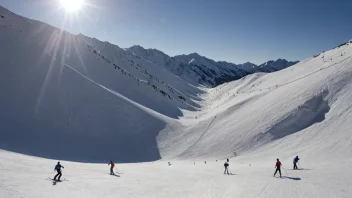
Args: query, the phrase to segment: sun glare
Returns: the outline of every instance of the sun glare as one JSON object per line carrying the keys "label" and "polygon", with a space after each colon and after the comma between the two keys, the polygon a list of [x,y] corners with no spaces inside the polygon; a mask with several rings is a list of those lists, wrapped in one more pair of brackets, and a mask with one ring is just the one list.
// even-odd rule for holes
{"label": "sun glare", "polygon": [[73,12],[77,11],[82,8],[84,4],[84,0],[60,0],[60,3],[61,5],[66,11]]}

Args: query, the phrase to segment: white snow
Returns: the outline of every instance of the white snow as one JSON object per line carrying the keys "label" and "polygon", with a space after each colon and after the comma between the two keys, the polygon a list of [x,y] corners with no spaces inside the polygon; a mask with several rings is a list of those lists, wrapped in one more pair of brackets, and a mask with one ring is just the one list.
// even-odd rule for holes
{"label": "white snow", "polygon": [[193,58],[187,63],[190,64],[196,59]]}
{"label": "white snow", "polygon": [[223,160],[215,161],[207,161],[206,165],[203,161],[171,161],[172,166],[168,166],[167,161],[160,161],[148,163],[126,164],[116,164],[116,170],[121,173],[119,177],[109,175],[109,168],[107,164],[85,164],[61,161],[64,167],[63,171],[62,182],[52,182],[48,177],[53,178],[55,174],[53,170],[57,161],[26,156],[0,151],[0,169],[2,177],[0,179],[0,195],[7,198],[18,197],[33,197],[37,198],[46,197],[155,197],[194,197],[198,198],[209,197],[269,197],[273,198],[292,197],[349,197],[352,192],[350,175],[351,161],[340,161],[334,164],[328,161],[318,164],[303,158],[302,165],[307,170],[290,171],[291,159],[282,161],[285,168],[282,173],[285,176],[281,179],[272,177],[274,161],[261,155],[255,155],[230,159],[230,165],[229,170],[235,175],[223,175]]}
{"label": "white snow", "polygon": [[[289,68],[273,73],[258,73],[212,88],[197,87],[167,71],[117,46],[80,35],[76,36],[59,30],[45,24],[20,17],[0,7],[0,42],[0,121],[0,197],[201,197],[350,197],[352,192],[352,135],[351,130],[352,102],[352,47],[349,43],[321,54],[314,58],[309,58]],[[59,159],[64,168],[62,177],[65,181],[56,183],[46,179],[54,175],[53,169]],[[284,167],[282,179],[273,177],[275,159],[279,157]],[[107,163],[111,160],[115,161],[120,177],[110,176]],[[234,175],[223,175],[223,164],[226,158],[230,159],[230,170]],[[297,154],[301,158],[299,166],[305,170],[292,170],[292,160]],[[157,91],[152,85],[169,94],[170,98]],[[114,69],[113,63],[121,69]],[[184,101],[177,96],[185,97]]]}

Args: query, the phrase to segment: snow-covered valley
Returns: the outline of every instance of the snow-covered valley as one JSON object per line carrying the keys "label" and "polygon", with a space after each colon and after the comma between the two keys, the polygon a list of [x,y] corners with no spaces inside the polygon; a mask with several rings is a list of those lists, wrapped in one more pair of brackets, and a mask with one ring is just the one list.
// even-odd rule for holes
{"label": "snow-covered valley", "polygon": [[[0,80],[0,183],[0,197],[231,197],[350,197],[352,190],[352,138],[350,118],[352,114],[352,43],[348,42],[335,48],[273,73],[257,72],[211,88],[216,78],[223,78],[231,73],[230,65],[192,56],[172,57],[151,55],[148,50],[142,54],[140,46],[126,49],[82,35],[73,35],[43,23],[18,16],[0,7]],[[190,70],[185,65],[193,64],[192,68],[199,68],[198,63],[215,72],[204,81],[194,81],[197,70]],[[47,179],[54,176],[53,168],[59,159],[64,167],[62,182],[54,182]],[[273,178],[276,157],[283,163],[282,178]],[[107,164],[111,159],[115,162],[119,177],[109,175],[109,168]],[[300,170],[292,170],[292,160],[298,154],[300,158]],[[229,157],[231,175],[224,175],[223,163]],[[206,83],[212,75],[211,83]]]}

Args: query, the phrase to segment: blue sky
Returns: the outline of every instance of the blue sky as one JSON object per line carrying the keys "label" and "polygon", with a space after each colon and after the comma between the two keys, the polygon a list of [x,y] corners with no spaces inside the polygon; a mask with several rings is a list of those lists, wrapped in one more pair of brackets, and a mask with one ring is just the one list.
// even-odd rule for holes
{"label": "blue sky", "polygon": [[87,5],[77,13],[68,14],[62,9],[58,10],[60,0],[0,0],[0,5],[20,15],[45,22],[61,28],[66,15],[67,20],[63,28],[75,34],[80,33],[119,45],[121,47],[129,47],[137,44],[147,48],[156,48],[170,55],[187,54],[195,52],[213,59],[237,63],[250,62],[259,64],[271,59],[284,58],[290,60],[301,60],[319,52],[330,49],[352,38],[352,27],[350,23],[352,18],[352,0],[337,0],[333,1],[315,0],[85,0]]}

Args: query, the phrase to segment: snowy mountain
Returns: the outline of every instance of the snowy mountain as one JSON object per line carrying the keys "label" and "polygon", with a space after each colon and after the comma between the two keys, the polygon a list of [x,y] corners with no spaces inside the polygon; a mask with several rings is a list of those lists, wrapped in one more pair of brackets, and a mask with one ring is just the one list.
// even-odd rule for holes
{"label": "snowy mountain", "polygon": [[[352,137],[350,119],[352,115],[352,44],[348,42],[297,63],[289,68],[270,73],[261,72],[249,74],[260,68],[280,69],[285,61],[269,62],[262,67],[248,63],[234,67],[231,63],[213,61],[197,54],[169,57],[158,50],[146,50],[137,46],[126,49],[82,35],[74,35],[43,23],[22,17],[0,7],[0,175],[0,197],[228,197],[350,197],[352,179]],[[45,178],[52,177],[57,159],[65,166],[61,183]],[[278,157],[282,164],[282,178],[273,178],[274,166]],[[116,167],[119,176],[110,176],[107,163],[110,159],[118,163]],[[230,159],[230,175],[223,175],[223,163],[226,158]],[[291,170],[293,157],[300,155],[299,170]],[[246,76],[230,82],[215,79],[234,78],[235,74]],[[222,85],[209,88],[218,83]]]}
{"label": "snowy mountain", "polygon": [[[3,8],[0,8],[1,17],[0,22],[0,41],[1,45],[0,54],[1,69],[0,76],[0,87],[3,91],[0,96],[1,118],[3,123],[0,127],[2,138],[0,138],[0,148],[17,152],[49,158],[58,158],[79,161],[101,161],[114,156],[123,161],[147,161],[160,159],[160,155],[157,149],[156,136],[160,130],[165,127],[165,120],[178,117],[183,115],[181,109],[194,111],[201,106],[195,101],[200,100],[199,95],[205,92],[201,89],[191,86],[167,70],[161,70],[145,60],[139,59],[129,52],[117,46],[80,35],[74,35],[40,22],[21,17]],[[105,151],[117,148],[113,155]],[[129,154],[124,153],[127,148]]]}
{"label": "snowy mountain", "polygon": [[275,61],[271,60],[258,66],[259,67],[259,71],[264,72],[268,72],[266,73],[278,71],[284,69],[293,65],[297,64],[300,61],[288,61],[284,59],[279,59]]}
{"label": "snowy mountain", "polygon": [[146,49],[140,46],[133,46],[127,49],[135,54],[135,55],[153,63],[157,66],[167,69],[187,82],[196,86],[203,85],[201,86],[211,87],[219,85],[223,83],[239,79],[249,74],[261,72],[275,72],[284,69],[297,63],[298,62],[290,62],[279,58],[277,61],[270,61],[259,66],[249,62],[242,64],[235,64],[222,61],[217,62],[196,53],[194,53],[187,55],[180,55],[173,57],[171,57],[160,51],[155,49]]}

